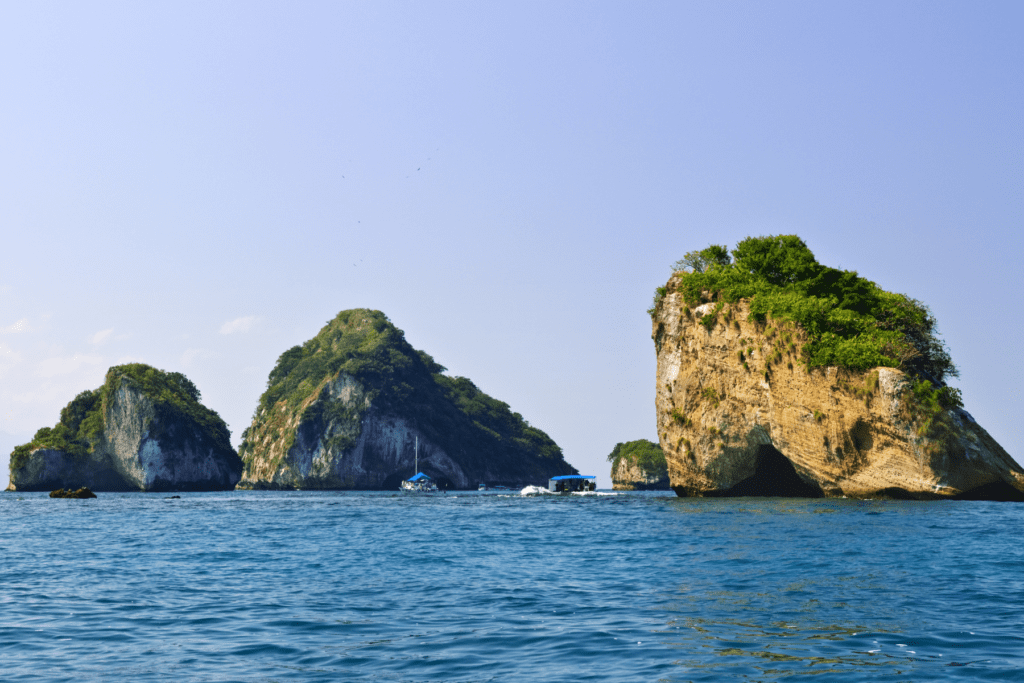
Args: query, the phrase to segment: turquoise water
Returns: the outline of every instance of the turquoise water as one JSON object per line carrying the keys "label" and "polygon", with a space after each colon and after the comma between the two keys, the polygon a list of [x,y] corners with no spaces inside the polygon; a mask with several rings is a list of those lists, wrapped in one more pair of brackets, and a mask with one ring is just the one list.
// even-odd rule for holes
{"label": "turquoise water", "polygon": [[44,494],[0,494],[0,680],[363,681],[845,681],[1024,680],[1024,504],[770,499],[686,500],[656,493],[559,497],[471,493],[405,497],[392,493],[234,492],[199,494],[101,494],[97,500],[51,500]]}

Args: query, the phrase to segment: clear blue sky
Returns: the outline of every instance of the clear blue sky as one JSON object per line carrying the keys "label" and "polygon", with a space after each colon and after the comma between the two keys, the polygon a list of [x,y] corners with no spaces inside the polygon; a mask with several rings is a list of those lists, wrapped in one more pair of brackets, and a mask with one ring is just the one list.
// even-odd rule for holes
{"label": "clear blue sky", "polygon": [[1024,193],[1024,3],[874,2],[375,2],[11,2],[0,5],[0,254],[0,445],[3,454],[58,418],[59,411],[77,392],[99,386],[109,365],[135,360],[186,373],[229,424],[236,446],[279,353],[313,336],[340,309],[379,308],[419,347],[552,435],[572,464],[610,486],[607,456],[616,442],[655,437],[654,354],[646,308],[682,253],[714,243],[732,245],[747,235],[797,233],[824,263],[849,269],[931,305],[958,366],[966,407],[1018,461],[1024,457],[1021,324]]}

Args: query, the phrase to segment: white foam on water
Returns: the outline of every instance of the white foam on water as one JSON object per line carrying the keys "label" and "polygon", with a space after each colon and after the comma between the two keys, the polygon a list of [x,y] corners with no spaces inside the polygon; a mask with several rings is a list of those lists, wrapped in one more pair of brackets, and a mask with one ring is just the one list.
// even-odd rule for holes
{"label": "white foam on water", "polygon": [[547,488],[538,486],[534,486],[530,485],[523,488],[520,493],[521,496],[541,495],[550,494],[552,493]]}

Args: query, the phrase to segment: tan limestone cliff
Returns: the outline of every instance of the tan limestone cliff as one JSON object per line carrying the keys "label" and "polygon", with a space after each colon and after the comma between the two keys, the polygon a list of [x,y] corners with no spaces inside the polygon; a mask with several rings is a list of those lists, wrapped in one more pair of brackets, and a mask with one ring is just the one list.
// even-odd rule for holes
{"label": "tan limestone cliff", "polygon": [[954,408],[930,417],[914,407],[910,378],[894,368],[878,368],[858,374],[835,368],[806,369],[799,359],[804,333],[792,325],[750,322],[746,301],[733,304],[713,301],[691,309],[671,285],[653,317],[653,334],[657,355],[656,413],[660,444],[665,453],[672,488],[681,496],[762,495],[943,498],[1024,499],[1024,470],[965,410]]}

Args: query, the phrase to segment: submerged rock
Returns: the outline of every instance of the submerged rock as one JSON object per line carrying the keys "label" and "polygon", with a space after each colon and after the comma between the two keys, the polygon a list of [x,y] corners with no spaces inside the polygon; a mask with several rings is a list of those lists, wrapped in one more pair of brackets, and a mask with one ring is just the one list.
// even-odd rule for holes
{"label": "submerged rock", "polygon": [[49,497],[52,498],[61,498],[84,499],[94,498],[98,497],[87,487],[82,487],[76,490],[64,489],[60,489],[50,492]]}
{"label": "submerged rock", "polygon": [[[788,289],[772,290],[764,276],[755,282],[760,292],[784,291],[773,300],[764,295],[752,315],[752,299],[741,296],[744,274],[724,257],[705,274],[676,273],[658,295],[652,315],[657,358],[656,409],[659,436],[673,489],[681,496],[724,496],[755,495],[1024,500],[1024,470],[959,404],[959,393],[946,388],[937,374],[955,367],[931,334],[935,323],[920,302],[883,292],[854,274],[829,270],[805,259],[803,263],[819,295],[804,294],[797,276],[786,279]],[[834,281],[859,294],[846,309],[836,302]],[[818,363],[829,354],[869,365],[860,369]],[[821,326],[814,334],[794,320],[802,314]],[[896,307],[911,323],[884,317]],[[873,357],[902,367],[869,367]],[[843,335],[843,323],[863,336]],[[706,288],[720,282],[722,289]]]}
{"label": "submerged rock", "polygon": [[42,428],[31,442],[15,449],[11,456],[9,490],[40,491],[84,486],[97,491],[225,490],[233,488],[241,476],[242,463],[230,444],[228,428],[218,414],[199,403],[199,390],[182,374],[164,372],[139,363],[110,368],[102,388],[81,393],[61,411],[61,421],[53,428]]}
{"label": "submerged rock", "polygon": [[531,426],[504,403],[485,395],[467,378],[451,377],[428,354],[414,349],[380,311],[358,309],[341,312],[312,339],[283,353],[268,379],[268,386],[239,450],[245,467],[239,487],[261,489],[397,489],[401,481],[415,475],[415,455],[418,442],[419,468],[442,488],[471,489],[482,483],[520,488],[528,484],[545,484],[552,475],[577,473],[563,458],[561,450],[544,432]]}

